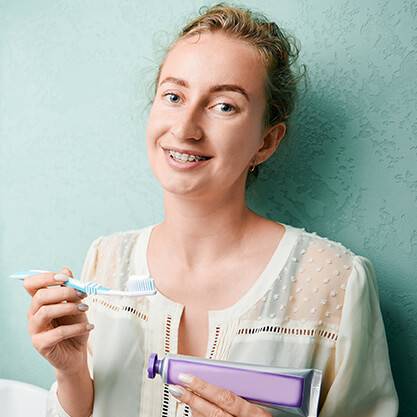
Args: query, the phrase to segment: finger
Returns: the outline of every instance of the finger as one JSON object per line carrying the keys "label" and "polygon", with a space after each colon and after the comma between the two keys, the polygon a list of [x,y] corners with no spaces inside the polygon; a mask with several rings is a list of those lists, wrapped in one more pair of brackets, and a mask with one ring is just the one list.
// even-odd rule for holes
{"label": "finger", "polygon": [[179,378],[186,387],[190,389],[201,397],[230,414],[241,417],[250,417],[254,416],[265,417],[269,415],[266,411],[244,399],[229,390],[208,383],[200,378],[190,375],[180,374]]}
{"label": "finger", "polygon": [[34,315],[43,305],[58,304],[66,301],[69,302],[78,302],[82,299],[86,297],[86,294],[79,292],[72,288],[66,287],[50,287],[48,288],[42,288],[38,290],[33,297],[30,309],[29,310],[29,316]]}
{"label": "finger", "polygon": [[[63,284],[67,279],[61,278],[62,279],[54,278],[57,272],[47,272],[25,278],[23,282],[23,285],[27,292],[32,296],[41,288],[47,288],[48,286],[59,285]],[[72,277],[72,272],[67,268],[63,268],[59,273]]]}
{"label": "finger", "polygon": [[73,278],[73,274],[71,270],[67,267],[63,267],[61,271],[62,272],[67,275],[68,275],[72,278]]}
{"label": "finger", "polygon": [[36,350],[44,356],[51,349],[57,344],[64,340],[75,337],[84,335],[89,333],[94,327],[94,325],[87,323],[78,323],[76,324],[60,326],[42,333],[39,333],[32,336],[32,343]]}
{"label": "finger", "polygon": [[168,388],[170,392],[176,399],[189,405],[192,410],[192,415],[194,416],[200,414],[204,416],[229,417],[234,417],[226,411],[221,409],[216,405],[211,403],[205,399],[190,391],[178,385],[169,385]]}
{"label": "finger", "polygon": [[61,304],[45,305],[41,306],[32,319],[29,323],[29,333],[32,334],[39,333],[46,330],[51,328],[53,320],[61,317],[70,316],[79,316],[84,314],[84,317],[80,317],[78,321],[82,322],[86,322],[87,320],[85,313],[88,309],[88,305],[81,303],[59,303]]}

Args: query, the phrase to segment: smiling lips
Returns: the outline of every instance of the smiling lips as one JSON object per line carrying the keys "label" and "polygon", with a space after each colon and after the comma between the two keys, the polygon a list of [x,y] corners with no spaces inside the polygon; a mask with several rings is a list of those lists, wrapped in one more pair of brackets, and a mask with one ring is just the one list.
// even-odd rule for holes
{"label": "smiling lips", "polygon": [[185,155],[190,155],[196,157],[200,157],[205,159],[209,159],[213,157],[212,156],[208,156],[201,153],[201,152],[189,150],[185,150],[173,147],[165,148],[161,148],[165,151],[167,151],[174,154]]}
{"label": "smiling lips", "polygon": [[182,171],[197,168],[203,166],[209,162],[212,157],[200,157],[196,155],[190,154],[183,154],[175,152],[168,150],[164,150],[165,156],[169,165],[176,170],[180,170]]}

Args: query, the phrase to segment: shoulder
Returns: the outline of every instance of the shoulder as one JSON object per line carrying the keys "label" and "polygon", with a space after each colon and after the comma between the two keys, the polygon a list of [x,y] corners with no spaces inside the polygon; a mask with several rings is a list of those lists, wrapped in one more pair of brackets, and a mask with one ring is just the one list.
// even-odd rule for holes
{"label": "shoulder", "polygon": [[124,276],[130,261],[132,253],[139,236],[146,231],[149,226],[137,229],[115,232],[105,235],[100,236],[93,240],[87,252],[82,269],[82,279],[85,281],[93,280],[99,282],[103,285],[115,288],[121,288],[122,283],[121,280]]}
{"label": "shoulder", "polygon": [[94,239],[90,245],[90,250],[93,249],[99,252],[111,252],[115,250],[120,250],[127,249],[135,244],[139,236],[146,231],[149,226],[146,226],[141,228],[122,231],[113,232],[109,234],[100,236]]}
{"label": "shoulder", "polygon": [[308,251],[314,261],[312,262],[321,263],[323,268],[327,265],[331,265],[341,270],[350,271],[356,268],[363,268],[372,270],[374,273],[372,262],[366,257],[355,252],[340,242],[330,239],[315,232],[309,232],[305,229],[301,229],[300,238],[304,245],[299,245],[304,247],[299,250],[300,255],[307,255]]}
{"label": "shoulder", "polygon": [[349,269],[353,262],[354,258],[359,256],[342,243],[328,238],[319,234],[316,232],[310,232],[303,228],[299,228],[299,239],[295,251],[300,257],[311,259],[316,263],[321,263],[323,268],[327,265],[331,265],[340,267],[344,269]]}
{"label": "shoulder", "polygon": [[289,260],[290,279],[292,283],[292,293],[294,302],[304,318],[317,318],[320,322],[338,326],[345,301],[345,297],[352,287],[365,286],[372,282],[369,278],[375,276],[369,273],[372,269],[372,263],[366,258],[358,255],[342,243],[323,236],[315,232],[311,232],[299,228],[299,237]]}

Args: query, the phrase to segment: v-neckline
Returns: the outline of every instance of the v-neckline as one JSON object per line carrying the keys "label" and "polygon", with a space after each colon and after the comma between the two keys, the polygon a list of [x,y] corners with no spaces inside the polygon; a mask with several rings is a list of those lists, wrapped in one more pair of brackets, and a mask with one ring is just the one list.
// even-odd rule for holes
{"label": "v-neckline", "polygon": [[[301,231],[301,229],[279,222],[284,226],[285,231],[281,238],[268,262],[258,277],[238,301],[226,308],[219,310],[208,310],[209,324],[218,323],[240,316],[260,298],[265,294],[284,267]],[[148,256],[149,243],[152,231],[157,224],[153,224],[144,228],[139,231],[134,253],[134,260],[138,273],[150,275]],[[151,297],[152,302],[156,302],[172,311],[183,311],[184,305],[173,300],[166,296],[158,290],[157,294]]]}

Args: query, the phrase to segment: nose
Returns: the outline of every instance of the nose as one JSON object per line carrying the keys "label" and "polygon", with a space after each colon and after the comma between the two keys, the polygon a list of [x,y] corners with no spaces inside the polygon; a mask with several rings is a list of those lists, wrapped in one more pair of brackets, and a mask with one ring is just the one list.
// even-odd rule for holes
{"label": "nose", "polygon": [[171,134],[176,138],[180,140],[189,140],[187,139],[200,140],[202,137],[203,133],[195,110],[191,108],[180,113],[175,116],[175,120],[170,130]]}

